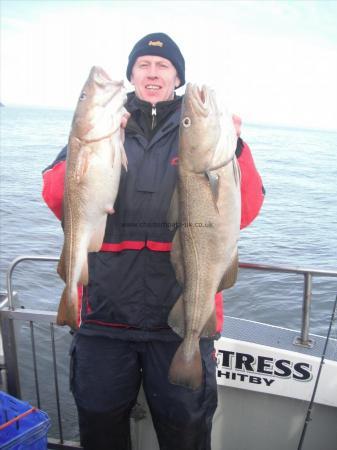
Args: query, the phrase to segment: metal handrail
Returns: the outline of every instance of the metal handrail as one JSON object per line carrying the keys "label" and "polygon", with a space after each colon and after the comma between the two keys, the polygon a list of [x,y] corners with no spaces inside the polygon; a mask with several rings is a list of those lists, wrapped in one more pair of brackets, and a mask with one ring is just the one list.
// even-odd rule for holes
{"label": "metal handrail", "polygon": [[8,303],[9,309],[14,310],[13,302],[12,287],[12,275],[15,268],[18,264],[22,262],[27,260],[38,261],[51,261],[58,262],[60,257],[54,256],[40,256],[28,255],[26,256],[21,256],[14,259],[10,265],[7,271],[6,281],[7,285],[7,299],[3,301],[0,305],[0,309]]}
{"label": "metal handrail", "polygon": [[5,297],[3,301],[0,302],[0,310],[4,307],[5,307],[8,302],[8,296],[7,292],[0,291],[0,295]]}
{"label": "metal handrail", "polygon": [[333,277],[337,278],[337,271],[327,270],[318,270],[299,267],[289,267],[260,264],[246,263],[240,263],[238,267],[248,269],[259,270],[282,273],[287,273],[303,275],[304,277],[304,285],[302,309],[301,334],[294,341],[294,345],[297,345],[305,347],[313,347],[313,341],[309,338],[310,318],[310,312],[312,296],[312,279],[314,276],[321,277]]}
{"label": "metal handrail", "polygon": [[[253,263],[239,262],[239,268],[282,273],[300,274],[304,276],[304,286],[302,312],[301,335],[295,340],[294,344],[307,347],[312,347],[312,342],[309,338],[310,314],[312,291],[312,279],[314,276],[323,277],[337,277],[337,271],[327,270],[318,270],[299,267],[288,267]],[[12,275],[16,266],[23,261],[29,260],[38,261],[59,261],[59,257],[55,256],[32,256],[21,256],[13,260],[7,272],[7,289],[9,309],[14,310],[12,292]],[[0,310],[7,302],[5,299],[0,305]]]}
{"label": "metal handrail", "polygon": [[278,266],[262,264],[240,262],[239,265],[240,268],[244,268],[258,270],[272,271],[273,272],[287,273],[304,274],[302,275],[309,274],[316,276],[337,277],[337,271],[329,270],[319,270],[311,269],[300,267],[294,267]]}

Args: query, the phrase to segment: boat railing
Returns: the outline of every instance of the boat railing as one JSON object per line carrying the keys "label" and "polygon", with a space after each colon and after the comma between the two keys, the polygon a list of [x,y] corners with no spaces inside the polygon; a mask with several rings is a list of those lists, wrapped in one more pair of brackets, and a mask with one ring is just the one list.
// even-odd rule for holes
{"label": "boat railing", "polygon": [[[4,358],[4,365],[6,373],[7,389],[8,393],[21,399],[21,391],[17,350],[17,342],[15,332],[14,322],[20,322],[24,321],[29,324],[32,360],[36,400],[39,409],[41,404],[40,385],[38,370],[35,331],[37,324],[43,324],[49,327],[53,373],[53,381],[55,394],[58,435],[60,439],[50,439],[48,448],[80,448],[78,444],[73,442],[67,442],[64,437],[59,390],[59,384],[58,365],[55,342],[55,329],[60,328],[56,324],[56,312],[52,311],[36,310],[25,308],[15,308],[14,301],[17,294],[13,291],[12,281],[14,269],[23,261],[57,262],[60,257],[52,256],[23,256],[15,259],[10,265],[7,272],[7,292],[0,295],[0,321]],[[295,274],[303,277],[302,321],[300,334],[293,344],[311,348],[315,343],[309,338],[310,324],[310,312],[311,308],[313,277],[332,277],[337,278],[337,271],[325,270],[316,270],[298,267],[288,267],[240,262],[240,269]]]}

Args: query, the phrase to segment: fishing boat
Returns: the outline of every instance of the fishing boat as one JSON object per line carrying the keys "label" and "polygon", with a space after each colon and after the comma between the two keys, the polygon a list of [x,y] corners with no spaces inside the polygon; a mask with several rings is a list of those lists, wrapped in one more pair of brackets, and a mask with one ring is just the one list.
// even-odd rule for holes
{"label": "fishing boat", "polygon": [[[319,277],[337,278],[337,271],[320,270],[246,263],[241,262],[239,271],[250,270],[268,272],[290,273],[303,278],[302,321],[301,329],[297,330],[239,318],[226,316],[222,337],[216,343],[217,357],[218,407],[214,417],[211,450],[337,450],[337,340],[329,335],[335,315],[332,308],[330,326],[326,336],[310,334],[310,311],[313,280]],[[59,328],[56,324],[56,312],[17,308],[13,307],[17,295],[12,288],[12,276],[17,265],[24,261],[57,261],[58,257],[24,256],[14,260],[7,272],[7,292],[0,295],[0,318],[4,360],[0,361],[6,380],[5,387],[8,393],[18,398],[22,398],[18,357],[19,353],[16,325],[24,323],[29,331],[31,350],[31,379],[37,406],[44,405],[38,367],[36,331],[43,326],[50,329],[50,353],[52,360],[52,372],[48,379],[55,394],[52,411],[48,411],[54,422],[48,436],[48,448],[69,449],[81,447],[76,439],[68,440],[64,429],[67,419],[62,402],[60,379],[60,367],[67,367],[56,350],[56,336]],[[141,390],[131,423],[133,450],[159,450],[158,444],[144,395]]]}

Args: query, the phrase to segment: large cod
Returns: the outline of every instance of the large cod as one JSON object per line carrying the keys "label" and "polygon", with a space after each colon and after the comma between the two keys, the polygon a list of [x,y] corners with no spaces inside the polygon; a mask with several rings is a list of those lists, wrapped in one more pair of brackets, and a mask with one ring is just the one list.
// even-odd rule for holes
{"label": "large cod", "polygon": [[231,115],[226,112],[220,113],[216,103],[215,92],[206,86],[200,88],[188,83],[182,106],[179,141],[179,157],[177,189],[173,195],[168,221],[180,224],[174,237],[171,255],[171,260],[179,283],[182,287],[182,294],[171,311],[169,317],[169,324],[178,334],[184,338],[172,360],[169,372],[169,379],[172,383],[196,389],[202,384],[202,364],[199,343],[200,337],[216,335],[215,293],[235,284],[238,267],[238,244],[241,214],[240,171],[235,154],[237,139]]}
{"label": "large cod", "polygon": [[107,215],[113,213],[114,202],[117,195],[122,165],[128,167],[121,134],[121,125],[122,117],[127,114],[124,106],[126,99],[126,91],[122,81],[113,81],[102,68],[93,66],[80,95],[74,115],[68,145],[63,206],[63,216],[64,244],[58,268],[58,273],[66,284],[58,310],[57,321],[58,325],[68,325],[75,330],[78,326],[78,284],[88,285],[88,252],[96,252],[100,250],[104,237]]}

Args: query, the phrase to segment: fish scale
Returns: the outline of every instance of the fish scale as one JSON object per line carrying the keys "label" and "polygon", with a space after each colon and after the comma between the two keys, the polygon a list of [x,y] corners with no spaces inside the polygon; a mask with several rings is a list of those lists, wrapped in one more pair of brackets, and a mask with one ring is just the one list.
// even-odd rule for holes
{"label": "fish scale", "polygon": [[239,237],[241,206],[240,180],[237,175],[238,168],[235,154],[237,138],[231,116],[225,111],[221,114],[217,106],[214,91],[204,85],[200,90],[196,85],[188,84],[184,96],[179,134],[179,161],[177,191],[173,196],[169,220],[181,224],[172,243],[171,260],[182,289],[182,294],[172,309],[169,316],[169,326],[184,339],[174,355],[169,371],[169,379],[172,383],[194,389],[198,388],[202,382],[202,364],[198,339],[203,336],[212,336],[216,334],[215,296],[217,292],[234,284],[238,268],[237,245]]}
{"label": "fish scale", "polygon": [[83,88],[75,111],[68,143],[63,210],[64,244],[58,268],[58,272],[66,284],[61,299],[58,311],[57,320],[58,325],[68,325],[75,330],[78,326],[78,285],[88,285],[88,252],[98,252],[101,248],[103,242],[107,217],[107,213],[113,213],[113,206],[117,195],[122,164],[126,170],[127,162],[122,140],[120,126],[122,118],[125,113],[124,104],[126,100],[126,92],[122,82],[113,81],[101,67],[93,67]]}

